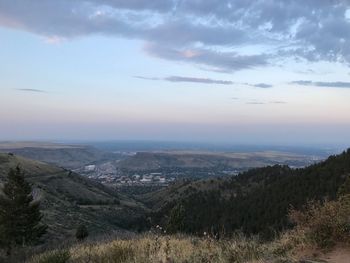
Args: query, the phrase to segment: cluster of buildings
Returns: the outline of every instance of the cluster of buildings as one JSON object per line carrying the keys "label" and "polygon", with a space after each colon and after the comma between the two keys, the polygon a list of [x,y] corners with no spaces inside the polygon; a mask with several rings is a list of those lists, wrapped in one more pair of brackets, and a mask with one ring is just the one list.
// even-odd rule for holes
{"label": "cluster of buildings", "polygon": [[138,174],[134,174],[130,176],[125,176],[117,177],[115,181],[116,185],[166,185],[171,182],[175,180],[175,178],[167,178],[163,175],[160,173],[147,173],[149,174],[144,174],[142,175]]}
{"label": "cluster of buildings", "polygon": [[91,179],[97,180],[102,183],[110,185],[122,186],[147,185],[147,186],[154,185],[160,185],[164,186],[175,180],[175,178],[166,176],[159,172],[134,174],[126,174],[116,168],[112,163],[107,163],[100,165],[87,165],[74,171],[86,176]]}

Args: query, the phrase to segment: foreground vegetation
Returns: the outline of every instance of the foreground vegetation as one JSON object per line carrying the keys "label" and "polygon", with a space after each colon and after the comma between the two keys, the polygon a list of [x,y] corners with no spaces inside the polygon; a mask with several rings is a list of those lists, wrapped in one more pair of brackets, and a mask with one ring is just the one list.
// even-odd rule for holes
{"label": "foreground vegetation", "polygon": [[323,202],[309,202],[302,211],[290,210],[289,217],[295,224],[295,228],[284,233],[271,242],[262,242],[256,237],[247,237],[242,234],[236,234],[230,239],[217,239],[204,232],[202,237],[179,235],[166,235],[165,231],[158,225],[152,234],[141,235],[131,239],[117,239],[95,243],[81,243],[64,249],[51,251],[33,257],[29,263],[44,263],[55,262],[59,263],[72,262],[78,263],[82,262],[149,263],[157,262],[164,263],[235,263],[252,262],[320,262],[318,261],[301,261],[307,258],[315,258],[340,246],[349,248],[350,242],[350,178],[346,182],[340,190],[337,200]]}
{"label": "foreground vegetation", "polygon": [[219,241],[209,238],[205,238],[178,236],[167,236],[149,235],[130,240],[116,240],[103,244],[83,244],[67,249],[51,251],[33,258],[31,263],[58,262],[99,262],[132,263],[171,262],[175,263],[194,262],[247,262],[268,257],[271,252],[267,246],[259,244],[257,240],[250,240],[240,237],[236,239]]}

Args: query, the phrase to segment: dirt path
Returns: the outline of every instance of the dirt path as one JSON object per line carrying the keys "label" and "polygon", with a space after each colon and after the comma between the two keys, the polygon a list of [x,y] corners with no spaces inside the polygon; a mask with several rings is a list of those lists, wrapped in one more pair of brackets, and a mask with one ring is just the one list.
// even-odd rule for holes
{"label": "dirt path", "polygon": [[330,263],[350,263],[350,248],[338,248],[333,251],[327,254],[323,257],[323,259]]}
{"label": "dirt path", "polygon": [[309,250],[300,251],[299,255],[296,255],[296,258],[298,258],[303,262],[317,262],[338,263],[350,263],[350,246],[349,248],[343,247],[338,247],[336,248],[330,252],[324,253],[318,250],[313,249]]}

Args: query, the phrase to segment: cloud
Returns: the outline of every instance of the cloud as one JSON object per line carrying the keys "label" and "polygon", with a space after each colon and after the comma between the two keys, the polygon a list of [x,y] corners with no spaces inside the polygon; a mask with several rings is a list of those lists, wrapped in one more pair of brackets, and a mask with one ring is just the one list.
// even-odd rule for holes
{"label": "cloud", "polygon": [[230,85],[234,84],[232,81],[220,80],[211,79],[207,78],[202,78],[186,77],[176,76],[172,76],[164,79],[165,80],[172,82],[190,82],[194,83],[211,84]]}
{"label": "cloud", "polygon": [[271,101],[268,103],[273,104],[287,104],[287,102],[283,101]]}
{"label": "cloud", "polygon": [[41,93],[46,93],[46,91],[38,89],[34,89],[24,88],[22,89],[17,89],[15,90],[26,92]]}
{"label": "cloud", "polygon": [[273,85],[265,83],[252,84],[250,83],[241,83],[244,85],[252,87],[260,88],[264,89],[268,88],[272,88],[273,86]]}
{"label": "cloud", "polygon": [[313,82],[311,81],[301,80],[297,80],[299,81],[294,81],[290,82],[290,84],[294,84],[308,86],[313,84]]}
{"label": "cloud", "polygon": [[259,88],[272,88],[273,86],[273,85],[262,83],[258,83],[260,84],[255,84],[252,86]]}
{"label": "cloud", "polygon": [[147,53],[153,56],[169,60],[181,61],[185,62],[189,62],[200,65],[205,65],[212,69],[212,70],[226,72],[233,72],[239,70],[252,68],[260,66],[268,65],[268,58],[266,54],[258,55],[240,55],[236,53],[232,52],[221,52],[204,49],[195,48],[187,49],[178,49],[170,48],[166,46],[161,46],[154,44],[147,44],[144,49]]}
{"label": "cloud", "polygon": [[45,37],[44,39],[45,43],[49,44],[58,45],[56,44],[60,44],[66,39],[57,36],[52,36],[48,37]]}
{"label": "cloud", "polygon": [[136,78],[146,80],[162,80],[170,82],[187,82],[191,83],[210,84],[229,85],[235,84],[233,83],[235,82],[224,80],[219,80],[207,78],[188,77],[180,76],[171,76],[163,78],[152,77],[136,76],[134,77]]}
{"label": "cloud", "polygon": [[207,78],[192,77],[178,76],[171,76],[163,78],[156,77],[138,76],[133,76],[136,78],[146,80],[162,80],[172,82],[185,82],[196,83],[209,84],[230,85],[235,85],[233,84],[240,85],[244,85],[252,87],[262,88],[264,89],[273,87],[273,85],[264,83],[253,84],[245,83],[237,83],[232,81],[226,80],[222,80]]}
{"label": "cloud", "polygon": [[250,101],[246,102],[246,104],[251,105],[259,105],[274,104],[287,104],[287,102],[283,101],[271,101],[267,102],[261,101]]}
{"label": "cloud", "polygon": [[43,36],[51,43],[56,43],[62,40],[95,34],[143,40],[146,44],[147,54],[169,60],[175,60],[209,67],[212,71],[229,72],[258,67],[263,67],[277,62],[281,58],[296,58],[314,62],[323,61],[350,63],[350,21],[349,16],[350,4],[348,0],[321,1],[317,0],[293,0],[289,1],[273,0],[266,1],[222,0],[114,0],[33,0],[29,1],[17,0],[0,0],[0,26],[14,28],[31,32]]}
{"label": "cloud", "polygon": [[350,82],[317,82],[305,80],[301,80],[297,81],[294,81],[290,83],[293,84],[305,86],[311,86],[322,87],[339,88],[350,88]]}
{"label": "cloud", "polygon": [[165,12],[170,10],[173,6],[173,1],[171,0],[154,0],[150,1],[140,0],[92,0],[89,2],[93,2],[100,5],[100,4],[107,5],[111,6],[115,8],[119,8],[133,10],[152,10],[160,12]]}
{"label": "cloud", "polygon": [[252,101],[250,102],[246,102],[246,104],[251,105],[263,105],[267,103],[264,102],[256,101]]}
{"label": "cloud", "polygon": [[160,78],[152,77],[137,76],[134,76],[134,78],[136,78],[146,80],[162,80]]}

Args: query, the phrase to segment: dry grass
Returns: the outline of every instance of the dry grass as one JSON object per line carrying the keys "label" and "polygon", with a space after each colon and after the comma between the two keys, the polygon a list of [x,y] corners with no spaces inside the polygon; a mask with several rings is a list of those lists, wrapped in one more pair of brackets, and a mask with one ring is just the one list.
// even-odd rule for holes
{"label": "dry grass", "polygon": [[[74,246],[69,249],[69,260],[63,261],[55,261],[55,257],[49,258],[48,255],[50,252],[34,257],[30,262],[35,263],[55,262],[60,263],[68,262],[81,263],[93,262],[100,263],[191,263],[238,263],[249,262],[253,263],[262,262],[279,262],[286,257],[274,254],[276,244],[262,244],[256,239],[249,239],[239,235],[235,238],[228,240],[215,240],[207,237],[203,238],[184,236],[170,236],[148,235],[134,239],[126,240],[121,240],[117,239],[111,242],[94,244],[82,244]],[[53,254],[63,259],[56,250]],[[61,253],[67,253],[64,249]]]}
{"label": "dry grass", "polygon": [[285,233],[281,237],[270,243],[262,243],[258,239],[245,237],[240,235],[228,240],[217,240],[206,237],[201,238],[189,236],[176,235],[168,236],[157,235],[153,234],[135,237],[130,239],[117,239],[110,241],[77,244],[67,249],[50,251],[33,257],[28,263],[264,263],[287,263],[300,262],[300,258],[310,258],[315,252],[322,253],[311,241],[306,230],[298,228]]}
{"label": "dry grass", "polygon": [[74,245],[67,250],[52,251],[33,257],[30,263],[110,263],[260,263],[264,262],[275,263],[299,262],[300,258],[314,258],[323,253],[331,250],[336,243],[348,247],[350,240],[350,196],[346,195],[335,201],[328,201],[322,204],[313,202],[309,203],[304,211],[291,211],[290,215],[296,224],[294,229],[284,233],[271,243],[262,243],[256,238],[249,238],[239,234],[230,239],[222,240],[216,240],[207,236],[201,238],[191,236],[150,234],[127,239],[118,239],[92,244],[86,243]]}

